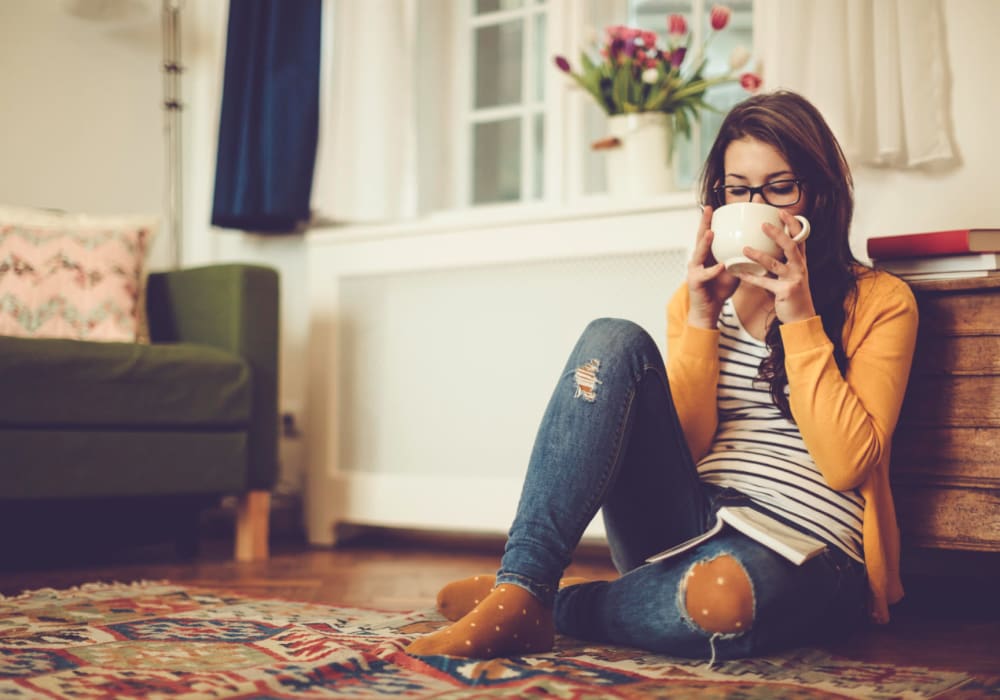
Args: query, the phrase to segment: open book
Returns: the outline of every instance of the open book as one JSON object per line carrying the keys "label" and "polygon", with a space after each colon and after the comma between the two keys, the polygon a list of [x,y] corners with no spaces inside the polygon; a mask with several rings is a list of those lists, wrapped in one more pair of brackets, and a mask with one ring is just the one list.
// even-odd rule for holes
{"label": "open book", "polygon": [[755,509],[743,506],[723,506],[718,511],[716,524],[706,532],[656,554],[645,560],[650,563],[664,560],[687,550],[715,536],[727,524],[768,547],[797,565],[801,564],[823,551],[826,547],[825,543]]}

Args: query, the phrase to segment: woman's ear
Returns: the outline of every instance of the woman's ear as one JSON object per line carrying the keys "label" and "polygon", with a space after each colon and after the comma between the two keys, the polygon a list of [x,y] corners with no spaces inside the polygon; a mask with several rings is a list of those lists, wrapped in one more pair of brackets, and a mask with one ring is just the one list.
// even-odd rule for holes
{"label": "woman's ear", "polygon": [[823,193],[813,193],[807,183],[801,185],[802,191],[802,197],[805,202],[805,214],[807,218],[816,212],[825,208],[829,205],[827,198]]}

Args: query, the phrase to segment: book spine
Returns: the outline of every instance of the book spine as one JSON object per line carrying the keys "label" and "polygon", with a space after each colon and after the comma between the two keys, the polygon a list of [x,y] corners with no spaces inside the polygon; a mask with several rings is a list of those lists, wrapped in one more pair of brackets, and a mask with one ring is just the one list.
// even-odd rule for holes
{"label": "book spine", "polygon": [[869,257],[875,260],[890,258],[923,257],[941,255],[956,255],[970,252],[969,229],[960,229],[927,233],[868,238],[867,249]]}
{"label": "book spine", "polygon": [[928,280],[955,279],[982,278],[991,276],[997,273],[992,271],[982,270],[971,270],[967,271],[931,272],[921,273],[896,273],[905,280],[913,281]]}
{"label": "book spine", "polygon": [[942,272],[951,272],[981,270],[996,270],[999,256],[991,253],[975,254],[919,258],[884,259],[876,261],[877,265],[893,273],[902,274]]}

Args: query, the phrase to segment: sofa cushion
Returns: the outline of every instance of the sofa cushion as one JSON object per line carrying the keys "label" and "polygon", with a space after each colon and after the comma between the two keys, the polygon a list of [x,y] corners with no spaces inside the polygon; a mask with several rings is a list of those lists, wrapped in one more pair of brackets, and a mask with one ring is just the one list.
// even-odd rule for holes
{"label": "sofa cushion", "polygon": [[3,389],[3,399],[0,403],[0,426],[60,428],[95,426],[110,428],[246,428],[251,406],[250,368],[240,356],[212,347],[188,343],[168,344],[101,343],[73,340],[0,337],[0,385]]}
{"label": "sofa cushion", "polygon": [[247,433],[238,431],[111,429],[104,430],[91,428],[59,430],[17,429],[0,426],[0,451],[4,468],[0,470],[0,512],[7,508],[7,501],[26,499],[122,497],[149,495],[232,493],[247,488]]}
{"label": "sofa cushion", "polygon": [[156,220],[148,217],[101,217],[54,213],[0,205],[0,334],[24,337],[134,342],[148,337],[142,305],[145,258],[155,231]]}

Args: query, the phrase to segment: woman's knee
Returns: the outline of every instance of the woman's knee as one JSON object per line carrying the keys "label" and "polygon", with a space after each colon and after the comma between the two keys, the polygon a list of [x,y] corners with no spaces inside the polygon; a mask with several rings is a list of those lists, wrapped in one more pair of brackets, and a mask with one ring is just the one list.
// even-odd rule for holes
{"label": "woman's knee", "polygon": [[687,615],[698,627],[708,633],[737,634],[749,630],[753,624],[755,602],[751,581],[743,566],[731,555],[723,554],[709,560],[696,562],[689,570],[684,579],[682,598]]}
{"label": "woman's knee", "polygon": [[590,322],[584,331],[580,342],[593,352],[601,352],[609,356],[616,356],[625,353],[652,351],[659,352],[654,341],[645,329],[633,322],[625,319],[615,318],[599,318]]}

